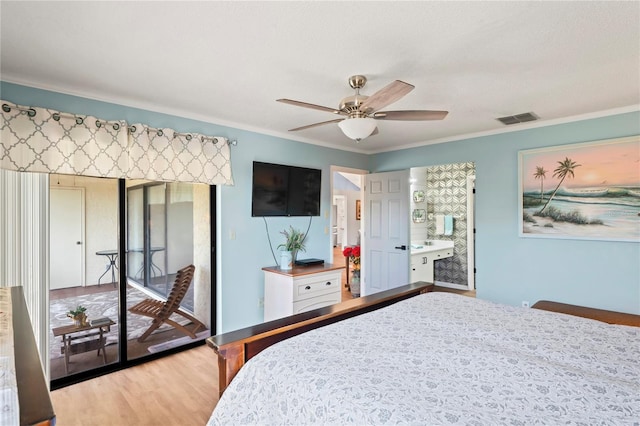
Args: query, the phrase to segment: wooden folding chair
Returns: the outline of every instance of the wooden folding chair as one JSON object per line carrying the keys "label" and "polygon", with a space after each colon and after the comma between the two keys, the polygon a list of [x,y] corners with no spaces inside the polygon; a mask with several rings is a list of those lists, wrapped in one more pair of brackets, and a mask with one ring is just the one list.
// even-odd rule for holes
{"label": "wooden folding chair", "polygon": [[[179,310],[180,304],[186,293],[192,281],[195,269],[194,265],[190,265],[178,271],[172,288],[166,301],[161,301],[149,298],[144,300],[129,308],[128,310],[133,313],[154,318],[151,326],[138,338],[138,342],[143,342],[151,333],[157,329],[164,323],[168,324],[179,330],[194,339],[198,330],[206,328],[204,324],[194,317],[183,311]],[[194,324],[191,330],[175,321],[170,319],[171,314],[177,314],[191,321]]]}

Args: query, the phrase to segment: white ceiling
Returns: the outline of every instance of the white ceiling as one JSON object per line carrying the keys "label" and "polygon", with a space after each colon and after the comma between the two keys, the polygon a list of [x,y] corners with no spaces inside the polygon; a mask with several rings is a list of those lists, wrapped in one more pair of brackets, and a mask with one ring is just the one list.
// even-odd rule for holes
{"label": "white ceiling", "polygon": [[[640,2],[321,2],[30,2],[0,2],[1,34],[0,76],[2,80],[187,117],[311,143],[370,153],[560,122],[577,117],[597,116],[638,109],[640,102]],[[333,114],[275,102],[279,98],[288,98],[335,108],[342,98],[354,94],[346,81],[352,74],[364,74],[369,80],[361,94],[370,95],[398,78],[416,86],[411,93],[383,110],[433,109],[451,111],[443,121],[407,122],[382,121],[378,123],[379,133],[357,144],[342,134],[336,123],[292,133],[288,129],[336,118]],[[505,127],[496,117],[534,111],[541,121]]]}

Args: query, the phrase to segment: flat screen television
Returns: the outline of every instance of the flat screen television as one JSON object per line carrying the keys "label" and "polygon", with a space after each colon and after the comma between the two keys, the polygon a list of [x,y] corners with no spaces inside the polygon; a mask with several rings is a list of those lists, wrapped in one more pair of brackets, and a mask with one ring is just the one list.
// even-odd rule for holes
{"label": "flat screen television", "polygon": [[270,216],[320,216],[320,210],[321,170],[308,168],[260,162],[253,161],[252,213],[253,217]]}

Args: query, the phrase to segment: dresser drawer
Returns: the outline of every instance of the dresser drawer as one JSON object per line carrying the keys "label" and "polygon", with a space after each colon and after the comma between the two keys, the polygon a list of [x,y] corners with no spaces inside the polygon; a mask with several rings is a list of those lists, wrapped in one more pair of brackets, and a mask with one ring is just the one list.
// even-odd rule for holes
{"label": "dresser drawer", "polygon": [[330,274],[324,274],[320,276],[317,275],[304,278],[295,279],[294,287],[293,302],[328,294],[335,293],[340,294],[341,274],[332,273]]}
{"label": "dresser drawer", "polygon": [[316,297],[304,300],[298,301],[293,303],[293,314],[304,312],[315,309],[320,308],[341,302],[341,292],[335,292],[324,295],[320,295]]}
{"label": "dresser drawer", "polygon": [[436,251],[431,254],[431,255],[434,260],[439,260],[437,259],[452,257],[453,255],[453,250],[454,249],[450,248],[449,249],[445,249]]}

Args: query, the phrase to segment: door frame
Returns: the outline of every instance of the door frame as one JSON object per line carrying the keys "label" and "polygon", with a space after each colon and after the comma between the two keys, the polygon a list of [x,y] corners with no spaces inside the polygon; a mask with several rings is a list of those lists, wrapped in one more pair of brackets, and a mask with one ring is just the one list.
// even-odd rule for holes
{"label": "door frame", "polygon": [[[334,184],[333,180],[334,172],[340,172],[352,174],[360,175],[363,180],[365,175],[369,174],[369,170],[351,168],[339,166],[331,165],[330,168],[330,198],[333,206],[334,188]],[[330,263],[334,263],[333,252],[333,238],[329,238],[329,243]],[[338,218],[334,217],[333,209],[330,209],[331,215],[329,223],[337,223],[337,219]],[[362,211],[362,216],[360,222],[360,230],[362,234],[362,228],[364,221],[364,208]],[[364,193],[363,188],[361,185],[360,197],[361,201],[363,198]],[[364,266],[364,264],[361,264],[361,270]]]}
{"label": "door frame", "polygon": [[[333,195],[333,205],[337,206],[335,214],[336,215],[334,219],[337,233],[337,245],[344,249],[346,243],[348,232],[348,222],[346,219],[348,213],[347,210],[347,206],[345,196],[341,195]],[[343,218],[340,220],[339,212],[342,211]]]}
{"label": "door frame", "polygon": [[476,290],[475,283],[475,183],[476,175],[471,175],[467,177],[467,258],[468,280],[468,290]]}

